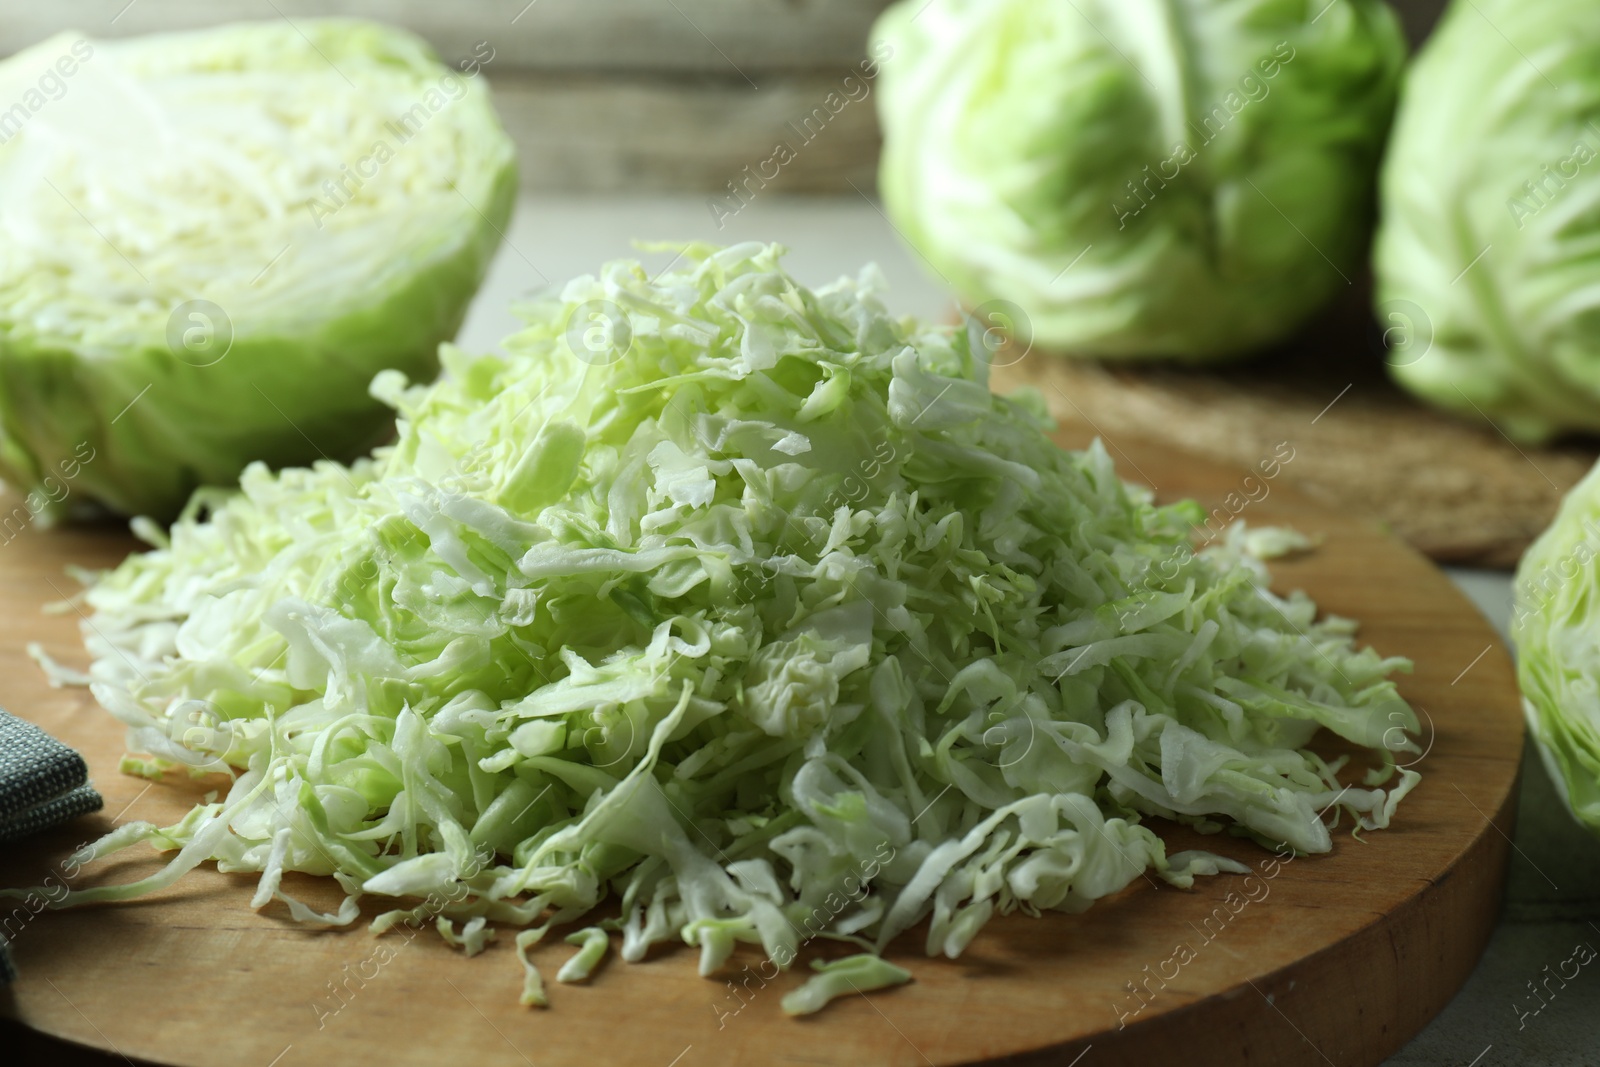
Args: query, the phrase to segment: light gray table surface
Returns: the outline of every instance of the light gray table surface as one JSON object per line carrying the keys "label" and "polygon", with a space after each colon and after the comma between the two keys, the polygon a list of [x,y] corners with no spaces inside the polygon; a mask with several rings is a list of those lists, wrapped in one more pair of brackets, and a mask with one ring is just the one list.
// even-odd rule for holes
{"label": "light gray table surface", "polygon": [[[1592,1067],[1600,1063],[1600,972],[1600,966],[1585,966],[1571,982],[1541,986],[1542,1002],[1529,990],[1544,980],[1584,942],[1600,950],[1600,842],[1584,833],[1563,809],[1540,762],[1527,754],[1504,913],[1483,960],[1463,990],[1434,1022],[1388,1062],[1388,1067]],[[539,287],[593,271],[605,260],[636,255],[649,269],[666,266],[671,254],[637,252],[635,240],[778,241],[791,248],[787,268],[805,284],[820,285],[876,261],[890,282],[886,302],[892,311],[932,318],[948,318],[957,308],[940,279],[901,241],[877,205],[865,196],[800,198],[758,197],[720,227],[704,199],[685,196],[548,196],[524,195],[489,277],[463,328],[460,343],[470,349],[490,349],[519,326],[511,304]],[[1504,573],[1454,569],[1448,574],[1504,637],[1510,609],[1510,577]]]}

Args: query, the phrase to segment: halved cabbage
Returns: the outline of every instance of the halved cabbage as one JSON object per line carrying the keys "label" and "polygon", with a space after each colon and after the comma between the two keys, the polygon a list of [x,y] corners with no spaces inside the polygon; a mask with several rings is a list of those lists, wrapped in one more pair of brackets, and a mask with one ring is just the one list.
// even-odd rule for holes
{"label": "halved cabbage", "polygon": [[358,455],[386,432],[389,412],[366,392],[374,373],[389,367],[423,379],[435,374],[437,345],[454,335],[509,216],[516,181],[512,151],[481,82],[442,65],[420,39],[363,21],[280,21],[117,41],[89,41],[68,33],[0,62],[0,124],[0,475],[29,495],[29,511],[51,513],[87,496],[123,513],[170,518],[198,484],[231,484],[251,459],[286,465]]}

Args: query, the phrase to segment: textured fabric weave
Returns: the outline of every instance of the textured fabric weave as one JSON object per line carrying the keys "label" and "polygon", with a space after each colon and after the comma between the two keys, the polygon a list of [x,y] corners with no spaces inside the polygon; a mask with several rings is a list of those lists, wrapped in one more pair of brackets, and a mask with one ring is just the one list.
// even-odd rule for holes
{"label": "textured fabric weave", "polygon": [[[101,797],[89,783],[87,767],[81,755],[31,724],[0,710],[0,843],[12,841],[98,809],[104,805]],[[7,944],[0,938],[0,986],[9,983],[16,975]]]}
{"label": "textured fabric weave", "polygon": [[82,756],[32,724],[0,710],[0,842],[9,841],[101,807],[101,799],[88,784],[88,770]]}
{"label": "textured fabric weave", "polygon": [[[78,816],[99,810],[103,805],[103,800],[91,784],[86,782],[73,789],[8,817],[0,818],[0,842],[8,842],[60,824]],[[0,791],[4,790],[4,782],[0,780]]]}

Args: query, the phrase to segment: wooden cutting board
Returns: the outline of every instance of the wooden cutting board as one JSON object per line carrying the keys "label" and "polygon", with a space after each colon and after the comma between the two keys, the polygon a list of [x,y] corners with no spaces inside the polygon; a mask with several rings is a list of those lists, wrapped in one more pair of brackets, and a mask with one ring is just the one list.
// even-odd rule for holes
{"label": "wooden cutting board", "polygon": [[[466,959],[432,936],[373,938],[364,928],[318,933],[292,923],[277,905],[257,914],[246,906],[255,879],[202,869],[138,903],[40,914],[17,929],[13,946],[21,974],[0,1008],[33,1031],[105,1051],[103,1055],[47,1041],[52,1062],[122,1063],[124,1057],[172,1064],[283,1067],[318,1063],[687,1066],[726,1064],[1006,1064],[1375,1065],[1443,1008],[1477,962],[1496,916],[1505,870],[1523,731],[1509,658],[1487,624],[1428,561],[1366,521],[1326,511],[1277,483],[1244,513],[1250,521],[1290,522],[1325,541],[1317,552],[1273,565],[1278,588],[1305,587],[1327,610],[1362,620],[1362,640],[1417,663],[1400,688],[1425,716],[1423,782],[1401,807],[1393,828],[1357,839],[1336,830],[1334,852],[1274,866],[1271,854],[1245,841],[1157,826],[1173,847],[1209,846],[1256,868],[1256,880],[1222,875],[1185,892],[1142,879],[1083,914],[995,920],[958,961],[924,958],[916,930],[890,952],[916,976],[909,986],[842,1001],[803,1021],[783,1017],[778,1000],[802,979],[795,971],[762,986],[757,952],[742,954],[722,981],[698,978],[692,950],[659,951],[641,965],[608,960],[589,986],[560,986],[549,979],[572,949],[556,941],[535,953],[550,986],[550,1010],[519,1008],[520,971],[507,933],[478,958]],[[38,884],[82,841],[128,819],[175,820],[202,794],[206,783],[155,784],[117,775],[122,733],[82,690],[49,689],[22,650],[33,639],[69,665],[84,663],[73,614],[42,616],[38,608],[70,589],[63,565],[109,566],[131,547],[126,537],[107,531],[26,532],[0,551],[0,703],[83,750],[108,804],[103,814],[7,850],[0,864],[0,885]],[[1164,498],[1187,493],[1215,503],[1237,489],[1246,473],[1124,438],[1114,452],[1126,477],[1154,481]],[[160,864],[141,848],[78,873],[73,885],[132,880]],[[331,905],[326,888],[299,877],[290,891]]]}

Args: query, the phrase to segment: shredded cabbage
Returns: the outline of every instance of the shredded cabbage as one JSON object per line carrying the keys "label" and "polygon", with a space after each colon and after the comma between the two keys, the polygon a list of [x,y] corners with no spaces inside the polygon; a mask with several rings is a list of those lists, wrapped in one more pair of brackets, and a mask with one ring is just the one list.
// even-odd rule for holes
{"label": "shredded cabbage", "polygon": [[831,1000],[850,993],[863,993],[906,983],[912,976],[910,972],[874,955],[859,954],[833,961],[813,960],[812,969],[817,972],[801,986],[784,997],[782,1001],[783,1010],[790,1015],[810,1014],[820,1010]]}
{"label": "shredded cabbage", "polygon": [[[424,387],[385,371],[372,390],[400,412],[398,442],[351,466],[245,471],[239,491],[200,490],[172,530],[88,589],[92,690],[157,769],[235,768],[231,790],[173,827],[113,837],[95,856],[143,839],[180,852],[166,873],[130,886],[75,889],[63,903],[132,897],[210,859],[227,871],[259,871],[269,903],[285,870],[335,876],[350,897],[418,898],[454,940],[475,952],[498,924],[540,927],[515,939],[527,969],[523,1003],[547,1002],[527,947],[612,898],[625,961],[672,940],[698,947],[706,975],[747,942],[784,969],[813,937],[845,940],[872,954],[923,922],[927,952],[958,956],[993,915],[1081,910],[1151,869],[1176,886],[1240,865],[1193,851],[1169,858],[1147,814],[1316,853],[1332,847],[1324,811],[1346,808],[1363,828],[1385,827],[1416,772],[1389,789],[1345,787],[1307,744],[1321,727],[1374,752],[1388,771],[1418,721],[1387,676],[1410,665],[1354,646],[1350,621],[1321,619],[1305,595],[1277,596],[1237,535],[1196,554],[1188,535],[1203,513],[1192,501],[1165,507],[1119,480],[1103,447],[1070,453],[1051,443],[1039,397],[994,397],[964,332],[893,319],[880,304],[876,269],[812,292],[782,271],[779,246],[686,247],[675,268],[655,278],[628,260],[538,295],[499,355],[444,348],[445,377]],[[847,981],[877,989],[897,969],[858,961],[795,996],[793,1010],[814,1010]],[[587,934],[568,979],[605,950]]]}
{"label": "shredded cabbage", "polygon": [[557,981],[565,983],[574,983],[586,981],[607,953],[609,946],[609,937],[607,931],[597,926],[592,926],[569,934],[565,939],[567,943],[580,946],[578,951],[558,970]]}

